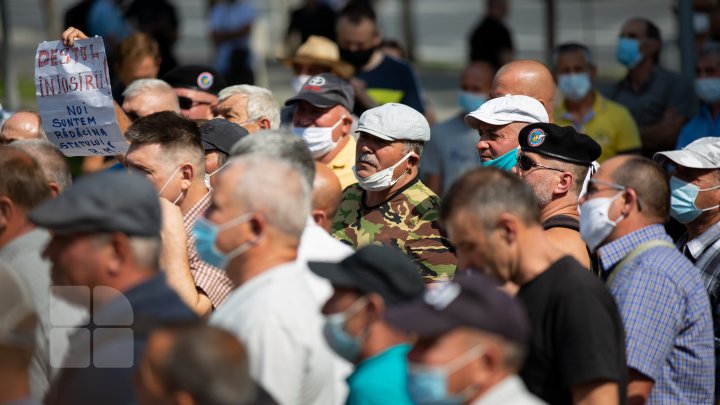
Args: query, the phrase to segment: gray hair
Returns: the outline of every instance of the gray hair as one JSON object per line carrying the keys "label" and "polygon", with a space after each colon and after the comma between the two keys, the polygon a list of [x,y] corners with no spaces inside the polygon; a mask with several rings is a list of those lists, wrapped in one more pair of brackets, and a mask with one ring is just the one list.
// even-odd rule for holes
{"label": "gray hair", "polygon": [[315,173],[314,161],[311,154],[304,141],[299,137],[292,134],[287,129],[278,129],[259,132],[251,136],[246,136],[235,144],[231,150],[231,156],[251,155],[277,159],[285,161],[298,170],[311,188],[314,181]]}
{"label": "gray hair", "polygon": [[271,129],[276,129],[280,127],[280,110],[279,105],[273,96],[272,92],[268,89],[256,86],[243,84],[226,87],[218,94],[218,102],[221,102],[230,97],[236,95],[242,95],[248,97],[247,106],[247,110],[248,120],[258,120],[262,118],[266,118],[270,121]]}
{"label": "gray hair", "polygon": [[[267,221],[272,227],[289,236],[299,239],[305,226],[311,211],[311,186],[303,176],[301,172],[288,162],[280,159],[258,155],[236,156],[229,161],[227,172],[241,168],[242,174],[233,185],[236,201],[248,212],[254,212],[259,211],[264,213]],[[261,137],[263,135],[254,135],[248,138]]]}
{"label": "gray hair", "polygon": [[415,153],[419,157],[423,156],[422,155],[423,147],[424,146],[424,142],[420,141],[416,141],[406,140],[404,141],[403,142],[403,154],[406,155],[411,151]]}
{"label": "gray hair", "polygon": [[[161,240],[159,236],[145,236],[127,235],[129,247],[135,262],[139,267],[155,270],[159,268],[159,264],[161,252]],[[102,232],[94,235],[92,240],[95,246],[100,246],[110,242],[112,233],[106,232]]]}
{"label": "gray hair", "polygon": [[560,55],[573,52],[582,52],[586,63],[589,66],[594,66],[594,62],[592,58],[592,54],[589,48],[583,44],[571,42],[558,45],[553,50],[552,55],[552,59],[553,67],[557,69],[557,62]]}
{"label": "gray hair", "polygon": [[24,139],[13,142],[8,146],[25,152],[36,160],[40,166],[47,180],[56,183],[60,191],[67,189],[72,183],[72,179],[68,163],[64,155],[49,141],[40,139]]}
{"label": "gray hair", "polygon": [[133,98],[139,95],[149,93],[155,96],[161,97],[165,96],[175,101],[171,110],[172,111],[179,112],[180,110],[179,103],[174,89],[166,82],[159,79],[147,78],[145,79],[139,79],[134,81],[123,91],[122,96],[125,98]]}

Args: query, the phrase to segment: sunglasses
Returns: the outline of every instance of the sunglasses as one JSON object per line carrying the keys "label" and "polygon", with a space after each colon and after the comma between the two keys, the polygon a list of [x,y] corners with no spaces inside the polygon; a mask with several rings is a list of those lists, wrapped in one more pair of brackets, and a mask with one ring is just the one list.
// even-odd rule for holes
{"label": "sunglasses", "polygon": [[180,108],[184,110],[190,109],[195,106],[200,105],[209,105],[213,102],[196,101],[184,96],[178,96],[178,100]]}
{"label": "sunglasses", "polygon": [[556,171],[560,172],[564,172],[564,170],[550,167],[541,164],[534,161],[525,155],[521,154],[518,160],[518,165],[521,170],[525,172],[533,169],[534,168],[544,169]]}

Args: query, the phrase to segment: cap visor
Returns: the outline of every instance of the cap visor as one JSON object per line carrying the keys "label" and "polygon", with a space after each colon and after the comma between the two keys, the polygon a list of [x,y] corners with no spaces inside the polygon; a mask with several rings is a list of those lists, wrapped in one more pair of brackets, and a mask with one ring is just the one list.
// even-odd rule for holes
{"label": "cap visor", "polygon": [[205,151],[218,149],[215,145],[211,143],[204,139],[202,139],[202,141],[203,147]]}
{"label": "cap visor", "polygon": [[328,280],[334,285],[341,287],[356,287],[358,283],[353,276],[352,272],[348,271],[338,263],[332,262],[309,262],[308,265],[315,274]]}
{"label": "cap visor", "polygon": [[679,150],[675,151],[658,152],[654,154],[653,158],[657,163],[662,163],[663,159],[667,159],[678,165],[689,168],[698,169],[715,169],[719,167],[700,155],[690,150]]}
{"label": "cap visor", "polygon": [[318,108],[327,108],[342,104],[336,100],[329,99],[318,94],[314,93],[303,93],[301,90],[301,93],[287,100],[285,104],[287,106],[294,104],[300,101],[305,101],[309,103]]}
{"label": "cap visor", "polygon": [[492,119],[483,116],[479,117],[469,114],[464,117],[465,124],[471,128],[476,129],[480,128],[481,123],[485,123],[491,125],[497,126],[504,125],[508,124],[509,122]]}
{"label": "cap visor", "polygon": [[394,307],[388,309],[386,320],[392,325],[397,328],[407,332],[415,333],[421,336],[438,336],[451,330],[459,326],[459,324],[449,317],[429,306],[423,301],[415,301],[415,302]]}
{"label": "cap visor", "polygon": [[395,139],[388,136],[374,129],[363,126],[358,126],[355,132],[358,133],[363,132],[381,139],[388,141],[395,141]]}

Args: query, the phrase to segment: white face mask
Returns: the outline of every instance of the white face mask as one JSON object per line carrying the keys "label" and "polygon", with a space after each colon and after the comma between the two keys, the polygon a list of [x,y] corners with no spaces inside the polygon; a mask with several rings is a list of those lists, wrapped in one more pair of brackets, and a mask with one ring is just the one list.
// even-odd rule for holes
{"label": "white face mask", "polygon": [[204,176],[204,182],[207,188],[211,188],[211,184],[210,181],[212,176],[213,176],[222,170],[229,162],[225,162],[224,164],[211,173],[206,173]]}
{"label": "white face mask", "polygon": [[[162,194],[165,189],[168,186],[175,175],[180,169],[182,167],[178,166],[172,173],[168,178],[165,183],[161,188],[159,192],[158,191],[158,196],[162,196]],[[175,200],[174,199],[173,204],[177,204],[177,203],[183,195],[183,191],[181,190],[179,194]]]}
{"label": "white face mask", "polygon": [[367,191],[375,192],[385,190],[393,186],[401,178],[408,172],[404,171],[398,178],[393,180],[393,175],[394,169],[415,153],[409,152],[395,164],[387,168],[377,172],[376,173],[364,178],[358,177],[356,167],[353,167],[353,172],[360,186]]}
{"label": "white face mask", "polygon": [[302,87],[307,80],[308,80],[313,76],[307,75],[298,75],[293,77],[291,82],[291,86],[295,94],[298,94],[302,89]]}
{"label": "white face mask", "polygon": [[335,149],[337,142],[333,141],[333,132],[343,121],[346,115],[344,115],[331,127],[299,127],[293,126],[293,133],[302,138],[308,147],[314,159],[317,159],[325,155]]}
{"label": "white face mask", "polygon": [[609,219],[608,214],[609,208],[613,201],[622,195],[623,191],[619,191],[614,197],[596,198],[588,200],[580,206],[580,231],[581,237],[593,254],[600,245],[612,232],[616,225],[625,218],[622,214],[617,220],[613,221]]}

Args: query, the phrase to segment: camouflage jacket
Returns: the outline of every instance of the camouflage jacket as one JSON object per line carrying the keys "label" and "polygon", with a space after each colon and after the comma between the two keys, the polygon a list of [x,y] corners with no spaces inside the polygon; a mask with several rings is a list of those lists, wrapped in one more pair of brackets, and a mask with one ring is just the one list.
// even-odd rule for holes
{"label": "camouflage jacket", "polygon": [[451,278],[455,271],[456,261],[454,251],[438,224],[440,198],[419,180],[416,179],[391,196],[389,200],[378,206],[370,207],[365,205],[365,191],[357,184],[350,185],[344,190],[341,202],[334,218],[331,233],[339,240],[356,248],[370,244],[395,246],[405,252],[417,264],[423,278],[427,281],[439,280]]}

